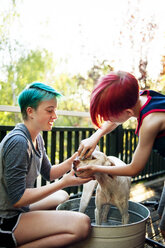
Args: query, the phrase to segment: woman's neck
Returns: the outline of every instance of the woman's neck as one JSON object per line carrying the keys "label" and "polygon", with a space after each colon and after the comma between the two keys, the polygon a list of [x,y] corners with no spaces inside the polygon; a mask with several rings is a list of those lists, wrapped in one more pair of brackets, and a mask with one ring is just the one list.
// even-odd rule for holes
{"label": "woman's neck", "polygon": [[29,132],[33,143],[37,142],[36,141],[36,138],[39,132],[38,130],[35,130],[31,124],[31,123],[28,122],[30,121],[24,121],[24,125],[25,125]]}
{"label": "woman's neck", "polygon": [[145,104],[147,100],[147,96],[143,95],[145,96],[139,96],[139,98],[134,108],[133,109],[134,113],[134,117],[138,118],[140,113],[140,110],[144,104]]}

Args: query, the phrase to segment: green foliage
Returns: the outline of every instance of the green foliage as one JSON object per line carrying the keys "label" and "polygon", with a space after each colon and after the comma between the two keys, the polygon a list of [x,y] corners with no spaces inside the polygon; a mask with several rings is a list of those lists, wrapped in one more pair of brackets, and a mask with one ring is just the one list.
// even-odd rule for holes
{"label": "green foliage", "polygon": [[[64,95],[58,102],[58,109],[63,110],[89,112],[90,96],[93,89],[99,77],[108,73],[114,69],[107,60],[97,62],[89,70],[86,77],[79,74],[72,76],[66,73],[61,73],[59,76],[55,76],[56,68],[56,63],[51,53],[46,50],[29,50],[17,41],[11,38],[11,27],[13,22],[19,19],[19,15],[17,11],[16,1],[11,0],[8,12],[4,12],[0,11],[0,67],[1,71],[0,78],[0,92],[1,96],[0,101],[0,105],[10,105],[17,106],[17,98],[19,94],[27,85],[34,81],[41,81],[49,84]],[[151,88],[160,92],[165,93],[165,57],[162,55],[162,60],[163,70],[158,79],[157,82],[153,82],[149,77],[141,81],[143,88]],[[59,126],[92,126],[90,118],[86,118],[65,116],[60,116],[54,125]],[[0,112],[1,125],[15,125],[16,123],[21,121],[21,115],[13,113]],[[123,125],[127,128],[135,128],[136,124],[134,120],[131,120]],[[141,71],[144,71],[144,75],[146,76],[146,69],[147,63],[143,60],[140,65]]]}
{"label": "green foliage", "polygon": [[[11,105],[16,106],[17,104],[17,98],[20,92],[30,83],[37,80],[38,81],[45,81],[47,76],[47,74],[51,73],[51,71],[53,63],[52,56],[45,51],[40,51],[36,50],[38,51],[30,51],[28,55],[20,58],[16,64],[12,66],[7,66],[6,69],[6,74],[7,76],[6,81],[0,81],[0,92],[1,96],[0,101],[0,105]],[[7,116],[11,118],[8,119],[10,125],[10,123],[11,119],[13,121],[14,119],[12,115],[8,114]],[[1,119],[1,123],[4,123],[4,118],[6,119],[5,117]],[[17,118],[16,118],[17,121],[19,119]]]}
{"label": "green foliage", "polygon": [[0,125],[11,126],[13,126],[17,123],[21,122],[21,114],[19,113],[1,112],[0,113],[0,121],[1,119]]}
{"label": "green foliage", "polygon": [[47,78],[47,75],[52,73],[52,69],[53,61],[52,56],[45,50],[41,51],[38,50],[34,51],[30,51],[30,53],[25,57],[21,57],[18,62],[15,69],[16,69],[16,80],[15,80],[17,84],[17,94],[26,87],[27,84],[29,84],[34,81],[43,81],[45,82]]}

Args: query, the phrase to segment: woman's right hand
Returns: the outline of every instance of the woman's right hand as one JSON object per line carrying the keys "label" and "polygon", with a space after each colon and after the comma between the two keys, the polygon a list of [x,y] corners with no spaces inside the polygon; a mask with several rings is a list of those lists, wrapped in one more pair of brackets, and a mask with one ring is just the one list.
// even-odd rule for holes
{"label": "woman's right hand", "polygon": [[93,180],[93,178],[91,177],[87,178],[83,178],[77,177],[75,175],[75,171],[72,169],[71,171],[63,176],[61,180],[65,186],[64,187],[74,186],[78,186],[88,182],[91,180]]}
{"label": "woman's right hand", "polygon": [[84,158],[90,157],[90,156],[95,149],[97,144],[99,141],[101,137],[115,129],[118,125],[118,124],[108,121],[106,121],[102,126],[101,128],[100,128],[88,138],[85,139],[81,141],[79,146],[78,151],[79,158],[85,157]]}
{"label": "woman's right hand", "polygon": [[96,137],[95,139],[94,136],[90,136],[90,137],[85,139],[81,141],[78,149],[78,154],[79,158],[83,158],[82,157],[86,158],[90,157],[92,153],[95,150],[97,143]]}

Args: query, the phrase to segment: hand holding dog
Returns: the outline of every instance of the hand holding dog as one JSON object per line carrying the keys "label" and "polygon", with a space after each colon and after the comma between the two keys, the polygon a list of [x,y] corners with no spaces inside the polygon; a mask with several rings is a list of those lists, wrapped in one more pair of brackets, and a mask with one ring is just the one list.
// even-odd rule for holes
{"label": "hand holding dog", "polygon": [[94,174],[96,173],[96,169],[97,165],[92,165],[93,164],[89,165],[85,165],[81,167],[77,168],[76,175],[81,178],[85,178],[92,177],[94,180]]}
{"label": "hand holding dog", "polygon": [[97,144],[97,140],[93,137],[95,136],[91,136],[91,137],[85,139],[81,141],[78,149],[78,153],[80,160],[82,157],[86,158],[90,157],[96,146]]}
{"label": "hand holding dog", "polygon": [[84,178],[76,177],[75,175],[75,171],[73,170],[72,169],[69,173],[65,174],[61,180],[65,186],[63,187],[74,186],[78,186],[88,182],[93,179],[92,177],[88,177]]}

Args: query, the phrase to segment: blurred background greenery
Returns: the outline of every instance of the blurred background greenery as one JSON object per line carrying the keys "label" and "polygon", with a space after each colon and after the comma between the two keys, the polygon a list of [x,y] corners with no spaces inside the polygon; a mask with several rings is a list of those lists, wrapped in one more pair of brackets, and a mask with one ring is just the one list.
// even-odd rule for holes
{"label": "blurred background greenery", "polygon": [[[120,62],[117,67],[112,56],[111,56],[107,46],[107,56],[103,57],[97,56],[97,53],[93,55],[93,59],[91,65],[87,68],[85,74],[80,71],[70,73],[65,69],[61,72],[57,72],[60,62],[49,48],[49,45],[42,46],[33,48],[29,46],[15,35],[13,33],[18,33],[21,37],[22,14],[21,9],[28,0],[0,0],[1,5],[0,12],[0,101],[0,105],[18,106],[17,101],[17,97],[26,85],[34,81],[40,81],[48,83],[62,93],[65,96],[59,101],[58,110],[78,111],[89,112],[89,104],[91,92],[99,77],[106,74],[111,71],[120,68]],[[125,3],[124,8],[125,11],[121,21],[120,31],[115,39],[120,49],[127,49],[125,45],[125,36],[129,41],[129,48],[133,52],[127,58],[127,52],[124,57],[125,60],[131,60],[128,70],[138,78],[141,89],[152,89],[160,92],[165,93],[165,50],[161,49],[161,54],[158,60],[153,47],[163,46],[161,42],[158,38],[159,28],[160,23],[153,16],[153,12],[147,17],[140,15],[142,11],[141,7],[142,1],[135,0],[133,6],[131,1],[127,0],[122,0],[117,2]],[[55,123],[56,126],[92,126],[90,118],[85,118],[69,116],[60,116]],[[22,120],[20,113],[0,112],[1,125],[14,125]],[[36,8],[36,5],[32,5],[36,2],[49,5],[56,8],[59,1],[30,0],[31,8]],[[88,39],[86,42],[83,38],[83,22],[78,21],[79,31],[81,47],[87,47]],[[150,60],[156,60],[157,65],[154,68],[158,67],[156,77],[151,77],[149,70]],[[125,123],[125,128],[135,128],[135,121],[132,119]],[[157,3],[162,14],[164,6],[161,0]],[[137,49],[137,39],[139,39],[136,61],[132,59]],[[88,8],[89,2],[78,0],[79,4],[84,4]],[[97,7],[103,5],[105,1],[95,1]],[[67,0],[73,10],[75,1],[71,0]],[[80,59],[77,63],[81,69],[84,62]],[[91,19],[95,11],[95,6],[94,4],[91,14]],[[164,31],[161,30],[164,44],[165,42]],[[40,5],[36,11],[36,16],[39,15],[39,11]],[[96,32],[99,37],[100,35],[96,24]],[[106,13],[113,14],[110,8]],[[46,29],[51,23],[44,24]],[[31,13],[27,9],[30,21]],[[103,49],[103,45],[100,43],[99,49]],[[31,34],[31,39],[33,39],[33,30]],[[114,35],[110,31],[109,36]],[[137,25],[139,31],[136,33]],[[154,1],[148,1],[149,4]],[[68,59],[64,62],[67,64]],[[82,13],[85,17],[86,13]],[[116,53],[116,57],[120,56]],[[112,3],[115,1],[108,1]],[[68,38],[66,37],[66,44]],[[13,27],[15,24],[15,30]]]}

